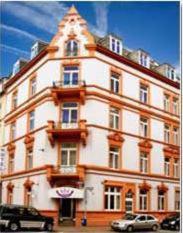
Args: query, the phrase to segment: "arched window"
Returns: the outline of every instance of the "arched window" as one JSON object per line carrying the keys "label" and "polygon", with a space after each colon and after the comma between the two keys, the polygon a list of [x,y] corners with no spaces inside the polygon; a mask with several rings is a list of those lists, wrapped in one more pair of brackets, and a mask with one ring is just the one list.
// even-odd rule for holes
{"label": "arched window", "polygon": [[130,189],[126,194],[125,197],[125,209],[126,213],[132,213],[133,211],[133,194]]}
{"label": "arched window", "polygon": [[66,56],[77,56],[78,54],[78,43],[74,40],[69,40],[66,45]]}

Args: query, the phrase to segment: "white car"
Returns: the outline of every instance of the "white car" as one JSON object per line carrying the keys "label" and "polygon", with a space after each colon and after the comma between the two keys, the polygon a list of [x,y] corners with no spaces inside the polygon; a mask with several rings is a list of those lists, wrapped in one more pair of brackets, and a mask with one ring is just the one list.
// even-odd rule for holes
{"label": "white car", "polygon": [[151,215],[141,214],[128,214],[122,219],[112,221],[111,226],[111,227],[113,230],[122,231],[132,232],[134,230],[150,229],[154,231],[157,231],[159,227],[159,225],[158,221],[155,217]]}

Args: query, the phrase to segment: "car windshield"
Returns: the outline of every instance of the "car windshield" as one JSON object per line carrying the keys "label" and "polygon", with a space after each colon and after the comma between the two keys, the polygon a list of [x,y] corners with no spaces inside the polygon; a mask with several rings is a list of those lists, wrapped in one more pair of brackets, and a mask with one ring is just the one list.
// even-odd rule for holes
{"label": "car windshield", "polygon": [[126,220],[133,220],[138,216],[136,215],[130,214],[126,214],[124,218]]}

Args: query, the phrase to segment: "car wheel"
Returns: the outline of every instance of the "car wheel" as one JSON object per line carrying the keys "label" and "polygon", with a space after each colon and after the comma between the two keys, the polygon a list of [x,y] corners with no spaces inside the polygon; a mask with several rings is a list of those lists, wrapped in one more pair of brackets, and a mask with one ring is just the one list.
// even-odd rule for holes
{"label": "car wheel", "polygon": [[10,231],[14,232],[18,231],[19,227],[18,223],[14,222],[10,222],[8,228]]}
{"label": "car wheel", "polygon": [[176,225],[175,228],[176,231],[179,231],[180,229],[179,225]]}
{"label": "car wheel", "polygon": [[133,230],[133,226],[128,226],[127,228],[127,232],[132,232]]}
{"label": "car wheel", "polygon": [[157,231],[158,230],[158,226],[157,225],[153,225],[152,228],[153,231]]}
{"label": "car wheel", "polygon": [[45,230],[46,230],[50,232],[54,231],[53,230],[53,224],[51,223],[47,223],[45,226]]}

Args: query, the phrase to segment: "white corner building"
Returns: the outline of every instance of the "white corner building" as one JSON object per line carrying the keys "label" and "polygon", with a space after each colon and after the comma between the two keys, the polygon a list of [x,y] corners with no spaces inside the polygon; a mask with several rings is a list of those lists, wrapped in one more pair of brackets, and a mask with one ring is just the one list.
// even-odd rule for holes
{"label": "white corner building", "polygon": [[4,141],[2,146],[5,151],[5,169],[2,176],[2,202],[6,203],[30,205],[36,207],[41,213],[55,217],[55,224],[61,224],[66,221],[79,226],[83,217],[87,218],[88,225],[95,226],[107,225],[111,220],[120,218],[126,213],[149,213],[161,219],[169,214],[180,210],[180,192],[179,161],[180,157],[179,136],[180,119],[179,106],[180,85],[176,78],[175,70],[170,64],[159,64],[153,60],[148,53],[141,49],[134,51],[129,51],[125,49],[121,38],[113,34],[107,35],[103,38],[98,37],[89,32],[86,21],[79,14],[75,8],[71,7],[58,26],[58,31],[49,44],[39,41],[31,49],[31,60],[27,61],[20,59],[14,68],[14,74],[5,82],[3,96],[6,102],[3,120],[4,132]]}

